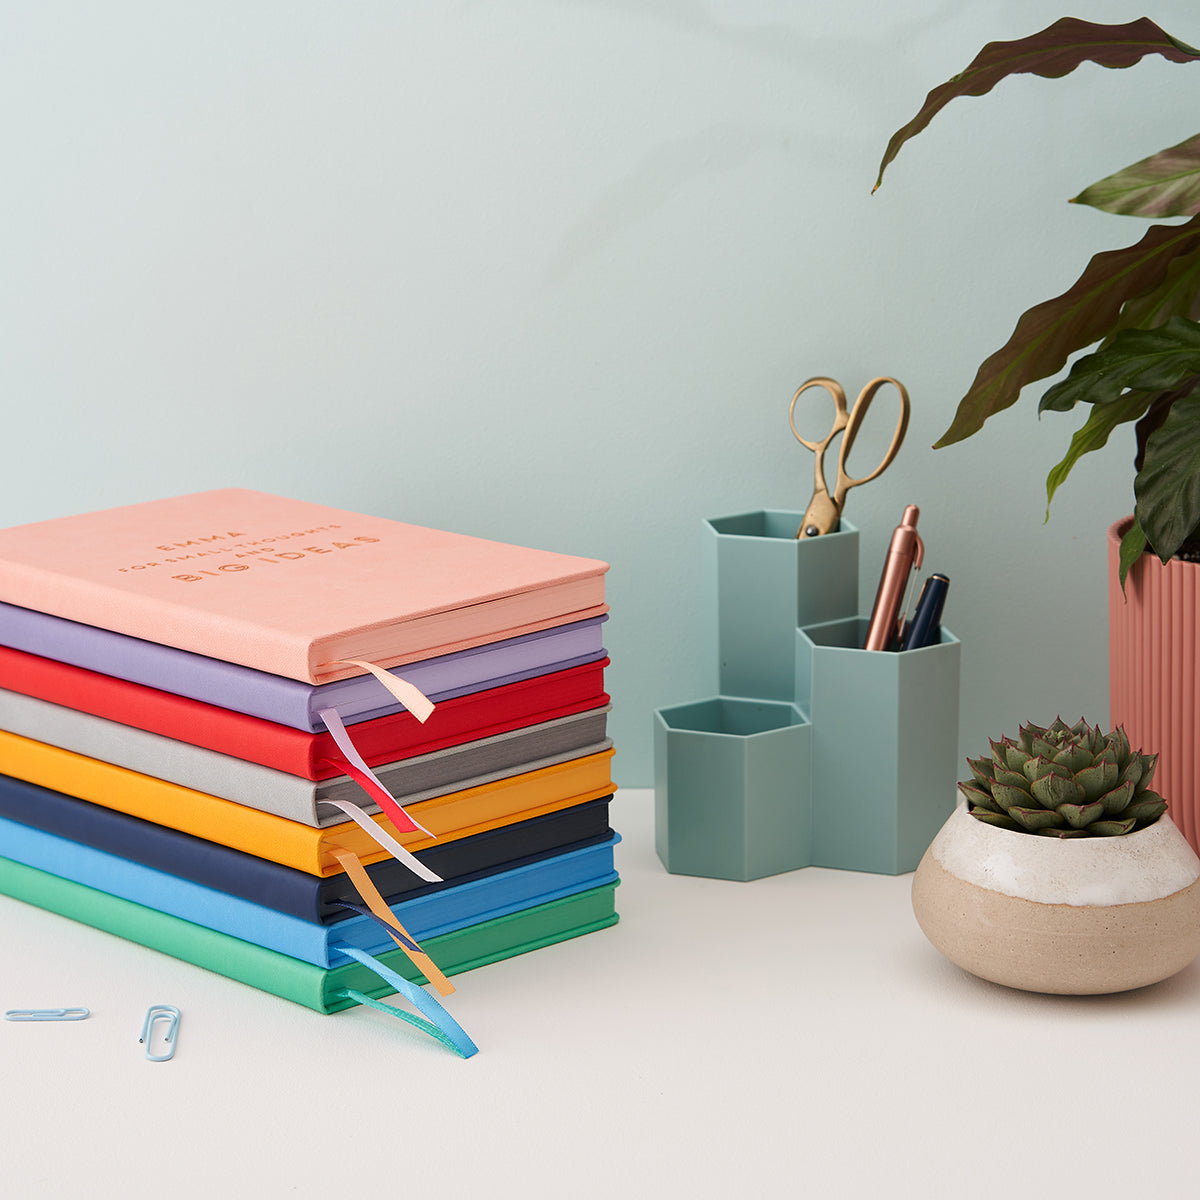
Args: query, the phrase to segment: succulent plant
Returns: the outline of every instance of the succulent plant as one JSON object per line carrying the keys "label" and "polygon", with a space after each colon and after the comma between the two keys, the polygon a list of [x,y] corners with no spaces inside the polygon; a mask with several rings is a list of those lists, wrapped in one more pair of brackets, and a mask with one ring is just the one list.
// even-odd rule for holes
{"label": "succulent plant", "polygon": [[1148,788],[1159,756],[1132,750],[1122,727],[1106,735],[1083,720],[1069,727],[1059,717],[1047,728],[1031,724],[1021,726],[1016,741],[1008,737],[991,742],[991,758],[966,759],[975,778],[959,784],[971,814],[983,822],[1017,831],[1057,837],[1114,836],[1129,833],[1153,823],[1167,809],[1166,801]]}

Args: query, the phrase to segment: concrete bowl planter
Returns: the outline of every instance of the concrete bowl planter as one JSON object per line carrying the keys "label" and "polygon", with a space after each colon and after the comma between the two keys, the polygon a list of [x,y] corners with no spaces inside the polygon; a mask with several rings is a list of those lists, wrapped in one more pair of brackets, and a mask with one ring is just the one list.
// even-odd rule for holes
{"label": "concrete bowl planter", "polygon": [[1079,995],[1119,992],[1159,982],[1180,971],[1200,955],[1200,859],[1167,814],[1142,830],[1124,836],[1069,839],[1046,838],[987,825],[971,816],[961,798],[958,807],[931,843],[913,878],[913,911],[926,938],[950,961],[984,979],[1026,991]]}

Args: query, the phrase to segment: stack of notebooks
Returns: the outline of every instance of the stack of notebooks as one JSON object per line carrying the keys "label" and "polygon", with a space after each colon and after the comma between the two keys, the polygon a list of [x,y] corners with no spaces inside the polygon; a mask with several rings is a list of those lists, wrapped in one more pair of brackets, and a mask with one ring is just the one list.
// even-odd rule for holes
{"label": "stack of notebooks", "polygon": [[0,530],[0,891],[329,1013],[431,981],[446,995],[445,976],[615,924],[610,740],[606,734],[604,562],[492,542],[239,489],[227,489]]}

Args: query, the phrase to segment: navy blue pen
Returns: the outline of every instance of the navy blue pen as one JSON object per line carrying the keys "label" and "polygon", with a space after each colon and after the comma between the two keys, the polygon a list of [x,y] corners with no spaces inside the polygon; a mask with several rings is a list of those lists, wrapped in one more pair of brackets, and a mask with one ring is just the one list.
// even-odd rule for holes
{"label": "navy blue pen", "polygon": [[936,573],[928,577],[924,584],[912,618],[906,630],[900,646],[901,651],[923,648],[937,643],[940,639],[940,624],[949,582],[947,575]]}

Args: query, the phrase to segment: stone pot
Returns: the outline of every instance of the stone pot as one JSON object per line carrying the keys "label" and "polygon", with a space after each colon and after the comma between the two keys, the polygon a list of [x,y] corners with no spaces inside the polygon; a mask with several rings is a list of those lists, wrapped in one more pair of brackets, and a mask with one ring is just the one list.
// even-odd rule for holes
{"label": "stone pot", "polygon": [[1070,839],[1051,838],[996,828],[972,817],[960,795],[958,807],[931,843],[914,876],[911,899],[918,923],[930,942],[953,963],[982,978],[1022,990],[1066,994],[1094,994],[1124,991],[1161,981],[1183,969],[1200,954],[1200,860],[1167,814],[1143,830],[1125,836]]}

